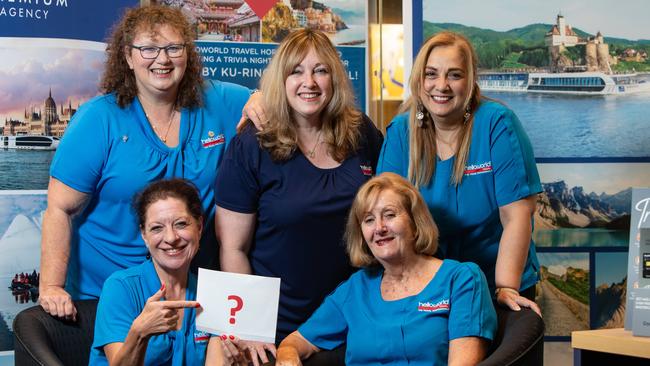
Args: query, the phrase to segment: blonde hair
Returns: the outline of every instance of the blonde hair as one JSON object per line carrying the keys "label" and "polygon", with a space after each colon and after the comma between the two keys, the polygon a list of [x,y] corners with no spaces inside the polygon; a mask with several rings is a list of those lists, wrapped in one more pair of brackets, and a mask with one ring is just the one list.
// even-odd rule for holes
{"label": "blonde hair", "polygon": [[438,229],[425,202],[417,189],[404,178],[394,173],[386,172],[371,179],[362,186],[358,192],[352,205],[348,218],[345,235],[347,251],[352,265],[356,267],[366,267],[378,264],[363,236],[361,225],[366,214],[375,203],[382,192],[389,190],[397,194],[400,198],[400,203],[409,216],[414,233],[414,250],[417,254],[434,255],[438,247]]}
{"label": "blonde hair", "polygon": [[[460,34],[445,31],[436,34],[428,39],[421,48],[414,62],[409,82],[410,90],[410,96],[401,108],[402,112],[409,111],[409,142],[410,146],[409,157],[408,179],[417,187],[428,185],[435,172],[436,154],[436,142],[435,127],[431,116],[422,106],[422,101],[420,97],[423,87],[426,65],[429,57],[434,48],[449,46],[457,48],[464,63],[469,93],[463,105],[464,110],[470,113],[470,117],[462,125],[458,135],[456,156],[451,181],[458,186],[462,180],[470,148],[474,114],[480,102],[481,96],[477,80],[477,56],[469,40]],[[419,107],[425,114],[423,122],[420,126],[416,116]]]}
{"label": "blonde hair", "polygon": [[361,113],[354,107],[354,94],[347,74],[336,49],[327,36],[321,30],[301,29],[291,33],[281,43],[262,77],[260,85],[269,121],[264,130],[256,133],[261,146],[269,151],[273,160],[282,161],[289,159],[298,147],[297,130],[287,98],[285,82],[290,73],[300,64],[310,50],[314,50],[322,63],[327,66],[330,72],[332,85],[332,98],[321,113],[323,140],[328,144],[330,154],[335,160],[340,162],[356,151],[360,135]]}

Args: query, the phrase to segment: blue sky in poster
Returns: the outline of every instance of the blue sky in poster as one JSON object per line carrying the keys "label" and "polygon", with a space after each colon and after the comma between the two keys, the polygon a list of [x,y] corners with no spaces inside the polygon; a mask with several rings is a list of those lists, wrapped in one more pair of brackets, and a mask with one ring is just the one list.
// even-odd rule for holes
{"label": "blue sky in poster", "polygon": [[620,283],[627,275],[627,270],[628,252],[621,252],[619,253],[596,253],[595,258],[595,286],[597,287],[603,284],[611,285],[613,283]]}
{"label": "blue sky in poster", "polygon": [[68,48],[64,43],[57,40],[42,41],[43,47],[18,48],[14,47],[0,47],[0,99],[0,121],[4,122],[6,118],[20,119],[24,118],[24,111],[33,107],[40,108],[47,97],[50,90],[58,107],[63,106],[67,107],[70,102],[75,109],[80,104],[98,93],[97,85],[102,74],[105,54],[103,50],[89,50]]}
{"label": "blue sky in poster", "polygon": [[569,24],[586,32],[593,34],[600,31],[606,36],[633,39],[650,39],[650,29],[647,25],[647,16],[650,12],[650,3],[645,0],[625,0],[621,1],[603,0],[577,1],[551,0],[542,1],[534,0],[466,0],[447,2],[434,0],[420,1],[416,0],[413,5],[422,7],[423,11],[422,16],[425,21],[440,23],[455,23],[500,31],[505,31],[535,23],[554,24],[558,13],[563,14]]}
{"label": "blue sky in poster", "polygon": [[[203,77],[210,79],[215,79],[240,84],[252,89],[257,88],[259,79],[264,69],[270,60],[277,45],[268,43],[207,42],[197,41],[197,47],[202,57],[203,67]],[[365,90],[366,79],[365,70],[365,47],[355,47],[339,46],[338,48],[342,61],[348,70],[360,109],[364,110],[366,97]]]}
{"label": "blue sky in poster", "polygon": [[[646,163],[613,163],[607,164],[599,163],[595,164],[583,163],[578,164],[537,164],[542,183],[550,183],[562,180],[570,187],[583,187],[586,193],[593,192],[597,194],[605,193],[610,194],[614,194],[629,187],[640,187],[647,186],[650,181],[650,164]],[[607,179],[603,179],[604,171],[607,171]]]}
{"label": "blue sky in poster", "polygon": [[47,205],[45,191],[40,194],[31,193],[27,194],[13,194],[5,192],[0,192],[0,236],[2,236],[5,232],[15,217],[20,214],[30,217],[40,217],[41,214],[45,209]]}
{"label": "blue sky in poster", "polygon": [[94,41],[104,41],[112,25],[121,15],[125,8],[139,4],[139,0],[120,0],[102,1],[80,0],[61,0],[9,1],[1,0],[0,5],[0,37],[40,37],[78,39]]}

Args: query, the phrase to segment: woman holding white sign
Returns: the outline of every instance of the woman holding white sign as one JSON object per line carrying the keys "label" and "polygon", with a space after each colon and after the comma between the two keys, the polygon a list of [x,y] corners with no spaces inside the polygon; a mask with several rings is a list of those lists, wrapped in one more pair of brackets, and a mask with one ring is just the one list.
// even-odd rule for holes
{"label": "woman holding white sign", "polygon": [[372,179],[361,188],[352,206],[346,229],[347,248],[352,264],[362,268],[336,289],[301,327],[282,342],[277,352],[277,366],[300,365],[302,360],[323,349],[331,349],[347,342],[345,365],[389,364],[394,365],[475,365],[485,357],[489,343],[496,333],[497,320],[485,277],[475,263],[436,259],[433,255],[437,249],[438,230],[424,201],[415,187],[396,174],[386,173]]}
{"label": "woman holding white sign", "polygon": [[[336,49],[324,32],[307,29],[292,32],[280,45],[262,77],[261,88],[268,122],[260,133],[249,124],[234,138],[224,157],[216,182],[216,228],[220,243],[221,270],[282,278],[276,340],[280,341],[306,320],[328,294],[352,273],[342,242],[346,216],[358,188],[372,176],[383,138],[372,122],[357,109],[350,81]],[[262,361],[266,361],[266,349],[274,351],[273,345],[251,347]]]}
{"label": "woman holding white sign", "polygon": [[90,365],[180,365],[227,364],[235,360],[224,359],[224,355],[238,354],[236,348],[230,341],[196,330],[195,325],[196,312],[200,306],[196,299],[196,276],[189,271],[191,262],[199,248],[204,216],[198,191],[193,185],[182,179],[156,181],[147,187],[134,199],[134,207],[139,223],[141,234],[151,258],[137,266],[116,272],[107,279],[103,287],[97,311],[94,338],[90,360]]}

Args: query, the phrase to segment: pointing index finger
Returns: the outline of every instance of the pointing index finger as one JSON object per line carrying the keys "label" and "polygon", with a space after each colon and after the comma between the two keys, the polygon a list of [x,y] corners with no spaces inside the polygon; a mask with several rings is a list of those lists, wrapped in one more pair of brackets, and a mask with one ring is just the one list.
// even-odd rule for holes
{"label": "pointing index finger", "polygon": [[166,301],[162,302],[162,306],[165,308],[179,309],[182,308],[197,308],[201,307],[199,303],[196,301],[186,301],[179,300],[175,301]]}

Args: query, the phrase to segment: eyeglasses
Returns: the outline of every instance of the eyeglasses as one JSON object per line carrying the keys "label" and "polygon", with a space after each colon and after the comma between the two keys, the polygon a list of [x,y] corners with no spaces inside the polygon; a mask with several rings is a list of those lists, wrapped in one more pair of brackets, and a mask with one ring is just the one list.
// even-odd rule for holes
{"label": "eyeglasses", "polygon": [[142,58],[147,59],[156,59],[158,56],[161,50],[165,51],[168,57],[173,58],[177,58],[182,56],[185,48],[185,44],[172,44],[164,47],[150,46],[138,46],[132,45],[129,47],[139,50]]}

